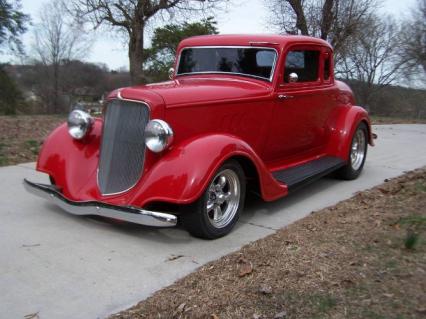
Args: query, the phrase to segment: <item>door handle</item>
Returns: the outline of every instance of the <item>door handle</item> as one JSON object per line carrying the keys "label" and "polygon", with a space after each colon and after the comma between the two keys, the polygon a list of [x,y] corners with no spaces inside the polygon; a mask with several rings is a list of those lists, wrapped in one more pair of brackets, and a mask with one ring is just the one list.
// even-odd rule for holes
{"label": "door handle", "polygon": [[281,94],[279,96],[278,94],[278,99],[283,100],[290,99],[294,98],[294,96]]}

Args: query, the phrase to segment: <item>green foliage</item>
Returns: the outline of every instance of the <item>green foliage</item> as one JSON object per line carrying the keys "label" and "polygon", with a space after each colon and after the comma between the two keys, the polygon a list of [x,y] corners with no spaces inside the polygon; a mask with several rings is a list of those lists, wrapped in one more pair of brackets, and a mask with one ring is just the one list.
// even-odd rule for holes
{"label": "green foliage", "polygon": [[13,80],[12,80],[4,69],[4,65],[0,65],[0,114],[11,115],[15,114],[18,107],[23,104],[23,99],[21,93]]}
{"label": "green foliage", "polygon": [[39,151],[40,143],[38,141],[34,140],[27,140],[26,142],[25,140],[25,145],[34,155],[38,155]]}
{"label": "green foliage", "polygon": [[412,226],[421,227],[425,228],[426,226],[426,216],[416,215],[410,215],[412,216],[405,217],[400,219],[399,224],[403,225],[407,225]]}
{"label": "green foliage", "polygon": [[406,249],[414,249],[417,244],[419,240],[419,234],[415,233],[410,231],[409,233],[408,231],[404,240],[404,244]]}
{"label": "green foliage", "polygon": [[386,319],[386,317],[373,311],[369,309],[365,309],[362,313],[362,315],[364,318],[373,319]]}
{"label": "green foliage", "polygon": [[4,149],[7,145],[3,143],[0,142],[0,166],[4,166],[8,164],[8,161],[4,153]]}
{"label": "green foliage", "polygon": [[421,183],[423,182],[417,182],[415,186],[415,189],[420,192],[426,192],[426,184],[425,182]]}
{"label": "green foliage", "polygon": [[22,45],[19,36],[26,31],[26,25],[29,21],[29,17],[20,11],[21,7],[19,0],[13,2],[6,0],[0,0],[0,49],[6,46],[13,52],[22,52]]}
{"label": "green foliage", "polygon": [[316,309],[316,310],[319,314],[326,313],[337,305],[337,301],[336,300],[333,296],[329,295],[313,294],[315,295],[310,296],[310,301],[312,304]]}
{"label": "green foliage", "polygon": [[217,22],[211,17],[208,18],[194,23],[188,23],[186,22],[180,25],[171,24],[155,29],[152,41],[152,46],[144,50],[145,57],[144,58],[147,77],[152,81],[157,81],[166,80],[168,77],[168,69],[173,66],[177,47],[180,41],[189,37],[198,35],[219,34],[216,26]]}
{"label": "green foliage", "polygon": [[417,246],[420,241],[420,234],[425,232],[426,228],[426,217],[419,215],[413,215],[400,219],[399,224],[408,226],[404,240],[404,245],[406,249],[412,250]]}

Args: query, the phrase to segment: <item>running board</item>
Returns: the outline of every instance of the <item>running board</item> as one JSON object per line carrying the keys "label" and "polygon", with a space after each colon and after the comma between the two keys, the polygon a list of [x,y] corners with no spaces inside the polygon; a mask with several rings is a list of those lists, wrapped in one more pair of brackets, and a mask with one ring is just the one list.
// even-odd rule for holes
{"label": "running board", "polygon": [[272,172],[273,177],[280,182],[286,184],[289,192],[294,190],[302,186],[310,183],[340,168],[346,164],[341,158],[335,157],[327,156],[319,159],[308,162],[304,164],[293,167],[279,171]]}

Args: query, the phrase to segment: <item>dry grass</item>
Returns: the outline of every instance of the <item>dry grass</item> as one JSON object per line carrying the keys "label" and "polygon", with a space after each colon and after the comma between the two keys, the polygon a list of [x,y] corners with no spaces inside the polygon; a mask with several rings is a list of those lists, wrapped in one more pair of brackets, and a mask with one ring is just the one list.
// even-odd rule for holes
{"label": "dry grass", "polygon": [[39,150],[40,144],[45,137],[56,127],[60,124],[67,120],[65,115],[21,115],[19,116],[0,116],[0,166],[11,165],[26,162],[35,161]]}
{"label": "dry grass", "polygon": [[[426,253],[425,230],[426,208],[426,169],[412,172],[357,195],[332,207],[316,212],[268,237],[247,245],[239,251],[212,262],[127,310],[110,317],[113,318],[288,318],[426,318]],[[411,250],[405,247],[407,235],[417,234],[417,240]]]}

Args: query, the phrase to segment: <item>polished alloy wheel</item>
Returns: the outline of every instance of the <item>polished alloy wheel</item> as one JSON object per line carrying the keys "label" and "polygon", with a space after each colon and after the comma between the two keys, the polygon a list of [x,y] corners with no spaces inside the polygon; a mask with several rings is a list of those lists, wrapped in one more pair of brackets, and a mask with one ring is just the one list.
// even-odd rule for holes
{"label": "polished alloy wheel", "polygon": [[181,222],[190,233],[197,237],[209,239],[215,239],[226,235],[231,231],[237,222],[244,205],[246,186],[246,181],[244,172],[240,164],[235,160],[229,160],[218,169],[201,196],[191,204],[182,206],[182,213],[180,217]]}
{"label": "polished alloy wheel", "polygon": [[353,170],[358,170],[361,166],[363,163],[366,151],[366,137],[364,132],[362,129],[358,129],[356,132],[352,142],[351,149],[350,157],[351,163]]}
{"label": "polished alloy wheel", "polygon": [[230,169],[225,169],[217,174],[210,185],[208,189],[206,208],[209,222],[216,228],[222,228],[227,226],[233,219],[238,210],[241,193],[240,187],[241,188],[239,179],[236,173]]}

